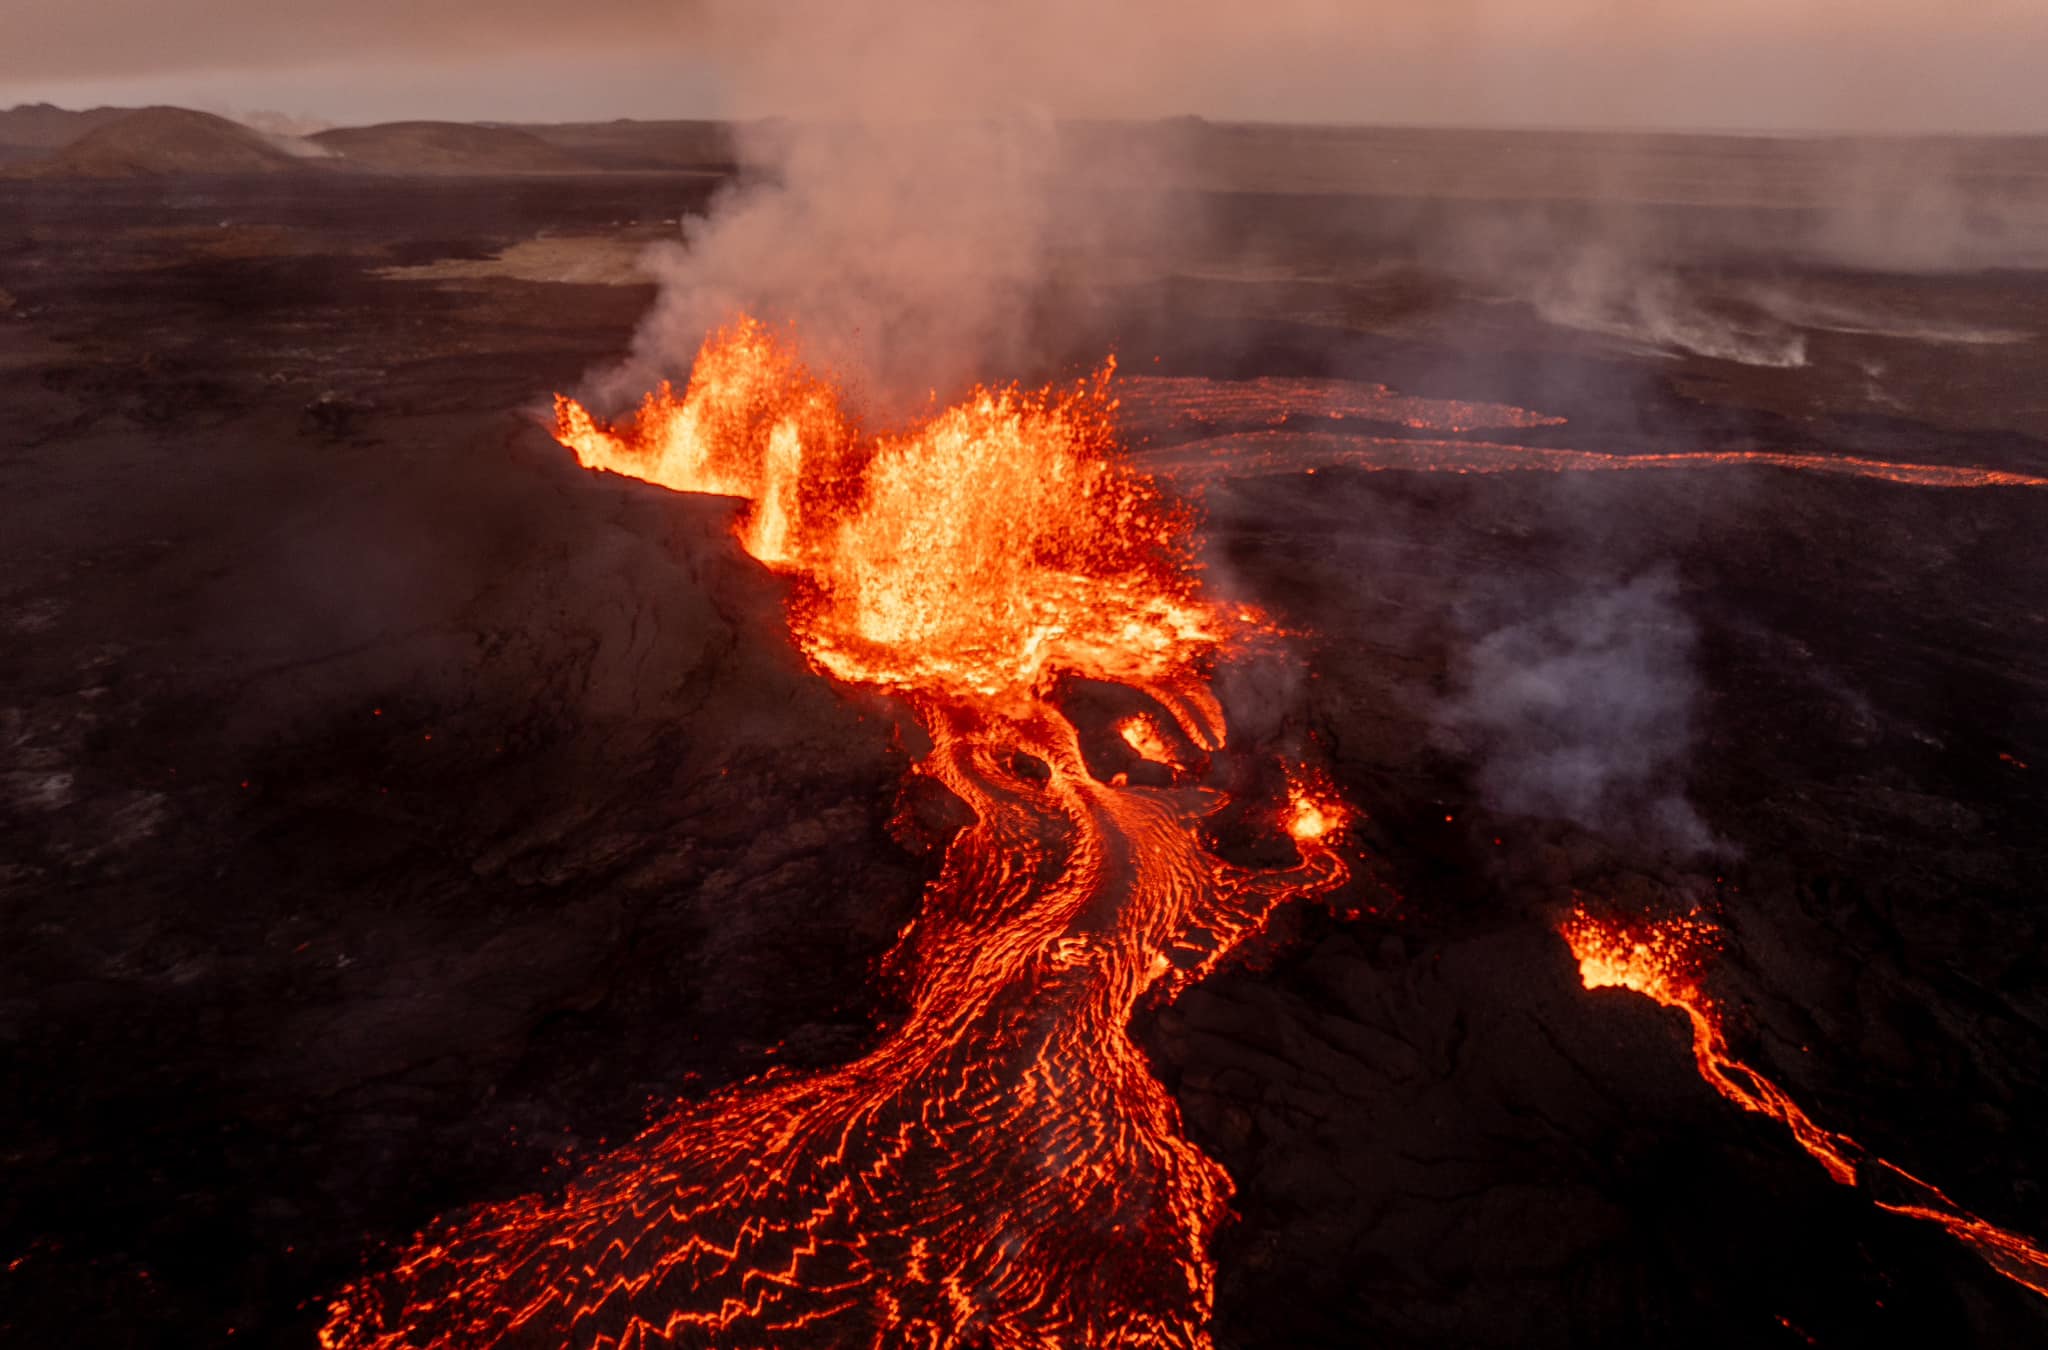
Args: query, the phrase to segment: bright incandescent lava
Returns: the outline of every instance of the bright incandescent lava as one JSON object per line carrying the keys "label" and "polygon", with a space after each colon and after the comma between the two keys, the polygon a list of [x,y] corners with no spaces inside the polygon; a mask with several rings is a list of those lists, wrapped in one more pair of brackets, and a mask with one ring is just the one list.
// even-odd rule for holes
{"label": "bright incandescent lava", "polygon": [[[864,437],[777,335],[743,319],[708,341],[681,396],[664,387],[629,424],[606,428],[570,400],[559,401],[557,435],[585,463],[669,486],[748,498],[739,536],[750,553],[793,578],[790,629],[815,664],[832,675],[900,691],[934,744],[918,768],[972,807],[895,958],[911,974],[910,1012],[870,1054],[836,1071],[769,1074],[675,1110],[628,1146],[591,1162],[558,1198],[525,1198],[437,1221],[391,1270],[343,1291],[322,1338],[326,1346],[1203,1346],[1213,1293],[1207,1243],[1231,1192],[1223,1170],[1183,1137],[1176,1106],[1126,1032],[1140,996],[1169,997],[1203,975],[1286,899],[1332,888],[1345,874],[1332,846],[1344,813],[1320,783],[1296,769],[1269,825],[1297,841],[1298,864],[1269,872],[1232,865],[1204,848],[1201,823],[1224,803],[1190,768],[1223,751],[1225,727],[1205,671],[1258,617],[1204,598],[1190,556],[1192,519],[1117,453],[1107,373],[1067,391],[982,390],[901,435]],[[1155,765],[1144,787],[1091,775],[1078,731],[1050,696],[1063,672],[1124,685],[1135,708],[1114,730],[1133,754]]]}
{"label": "bright incandescent lava", "polygon": [[1692,1026],[1694,1056],[1701,1076],[1721,1095],[1738,1106],[1779,1121],[1838,1184],[1863,1187],[1881,1208],[1936,1224],[1976,1252],[2000,1273],[2042,1295],[2048,1295],[2048,1253],[2027,1239],[1966,1212],[1938,1188],[1865,1149],[1850,1137],[1820,1127],[1777,1085],[1733,1056],[1718,1011],[1700,987],[1702,963],[1718,939],[1714,926],[1695,916],[1634,924],[1596,918],[1581,908],[1567,919],[1561,931],[1578,962],[1586,988],[1624,987],[1686,1014]]}

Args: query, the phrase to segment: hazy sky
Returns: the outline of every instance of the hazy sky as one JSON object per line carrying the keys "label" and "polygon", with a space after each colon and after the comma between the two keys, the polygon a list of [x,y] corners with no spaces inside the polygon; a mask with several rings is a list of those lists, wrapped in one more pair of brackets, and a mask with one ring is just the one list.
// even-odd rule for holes
{"label": "hazy sky", "polygon": [[[418,117],[536,120],[816,111],[839,105],[1042,109],[1060,113],[1428,123],[1820,129],[2048,131],[2048,0],[1249,0],[459,0],[0,0],[0,106],[41,99],[64,104],[171,102],[233,111],[269,110],[342,122]],[[863,86],[863,70],[888,71],[886,92]]]}

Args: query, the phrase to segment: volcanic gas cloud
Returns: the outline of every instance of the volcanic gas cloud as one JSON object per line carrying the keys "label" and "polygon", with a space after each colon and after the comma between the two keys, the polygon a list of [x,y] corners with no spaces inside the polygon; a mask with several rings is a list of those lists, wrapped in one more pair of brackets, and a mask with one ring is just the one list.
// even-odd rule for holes
{"label": "volcanic gas cloud", "polygon": [[[894,689],[911,704],[934,746],[917,768],[972,807],[895,956],[911,977],[910,1011],[864,1059],[826,1073],[771,1073],[675,1110],[626,1147],[592,1162],[560,1197],[492,1205],[436,1223],[394,1266],[339,1295],[323,1338],[328,1347],[568,1345],[1205,1346],[1214,1281],[1206,1246],[1232,1189],[1222,1169],[1183,1137],[1177,1108],[1126,1033],[1140,997],[1168,998],[1202,976],[1288,899],[1327,891],[1342,881],[1340,806],[1320,781],[1295,768],[1267,826],[1296,840],[1298,863],[1268,872],[1231,865],[1204,847],[1201,823],[1224,803],[1192,770],[1225,747],[1225,720],[1206,678],[1215,659],[1260,630],[1258,615],[1205,597],[1192,562],[1192,514],[1127,465],[1113,442],[1109,371],[1062,391],[981,390],[904,432],[868,437],[852,426],[835,391],[764,326],[741,319],[708,341],[681,396],[664,387],[625,425],[602,427],[574,401],[559,401],[557,435],[584,463],[675,488],[747,498],[739,536],[750,553],[794,581],[788,625],[804,652],[830,677]],[[1122,684],[1142,709],[1117,725],[1125,745],[1162,768],[1147,787],[1091,776],[1076,728],[1052,706],[1060,674]]]}

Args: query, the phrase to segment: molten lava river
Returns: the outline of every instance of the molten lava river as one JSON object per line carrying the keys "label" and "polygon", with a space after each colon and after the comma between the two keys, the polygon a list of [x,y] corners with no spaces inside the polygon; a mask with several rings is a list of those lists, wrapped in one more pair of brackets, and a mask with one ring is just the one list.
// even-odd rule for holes
{"label": "molten lava river", "polygon": [[[630,423],[606,429],[570,400],[559,401],[557,435],[585,463],[670,487],[748,498],[739,533],[748,552],[793,579],[790,630],[817,667],[835,678],[893,689],[911,704],[933,744],[918,768],[971,807],[895,956],[911,978],[910,1011],[866,1057],[835,1071],[767,1075],[674,1110],[629,1145],[588,1164],[558,1198],[524,1198],[437,1221],[391,1270],[345,1290],[332,1305],[324,1346],[1205,1346],[1214,1274],[1205,1250],[1232,1190],[1222,1169],[1183,1137],[1177,1108],[1126,1031],[1140,997],[1168,998],[1203,975],[1285,900],[1332,889],[1346,874],[1333,845],[1344,809],[1298,768],[1266,818],[1297,843],[1295,865],[1263,872],[1229,864],[1203,846],[1202,824],[1224,801],[1193,779],[1226,734],[1205,674],[1217,656],[1262,630],[1257,614],[1204,598],[1191,560],[1192,516],[1124,462],[1113,441],[1107,372],[1068,391],[981,391],[898,436],[859,436],[834,395],[765,327],[741,320],[707,342],[682,396],[663,388]],[[1116,730],[1155,770],[1098,781],[1049,693],[1063,673],[1124,685],[1135,709]]]}

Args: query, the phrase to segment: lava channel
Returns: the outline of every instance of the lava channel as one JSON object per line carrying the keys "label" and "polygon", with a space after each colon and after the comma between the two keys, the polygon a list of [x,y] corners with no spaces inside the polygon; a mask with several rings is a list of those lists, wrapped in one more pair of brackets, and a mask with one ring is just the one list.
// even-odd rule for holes
{"label": "lava channel", "polygon": [[[909,1013],[863,1059],[823,1073],[773,1072],[673,1110],[628,1145],[588,1162],[562,1192],[480,1207],[435,1221],[389,1266],[337,1294],[321,1342],[331,1350],[406,1346],[1207,1346],[1214,1274],[1206,1249],[1232,1192],[1225,1172],[1184,1137],[1178,1109],[1127,1032],[1139,998],[1170,998],[1209,971],[1286,900],[1335,888],[1347,873],[1334,847],[1345,813],[1322,781],[1295,767],[1269,827],[1296,840],[1295,865],[1255,871],[1208,851],[1200,825],[1223,801],[1172,762],[1220,753],[1227,733],[1206,672],[1259,619],[1203,598],[1190,560],[1192,517],[1127,464],[1113,443],[1107,374],[1066,391],[983,390],[900,436],[858,436],[827,387],[769,330],[741,320],[708,341],[683,395],[662,389],[627,423],[605,427],[569,399],[559,403],[557,435],[586,465],[749,501],[737,528],[749,552],[792,577],[791,634],[824,673],[899,691],[934,744],[916,769],[959,796],[975,819],[954,837],[894,960],[910,974]],[[1048,692],[1060,671],[1127,685],[1151,711],[1122,728],[1132,749],[1172,771],[1168,787],[1098,781]]]}
{"label": "lava channel", "polygon": [[1702,965],[1719,938],[1713,925],[1696,917],[1632,923],[1593,917],[1581,906],[1566,919],[1560,931],[1578,961],[1582,980],[1587,989],[1624,988],[1685,1013],[1691,1024],[1694,1057],[1702,1078],[1729,1102],[1780,1122],[1837,1184],[1863,1188],[1880,1208],[1935,1224],[1976,1253],[2002,1275],[2048,1297],[2048,1252],[2028,1239],[1973,1216],[1935,1186],[1867,1150],[1850,1137],[1819,1126],[1782,1088],[1732,1055],[1718,1011],[1701,987]]}

